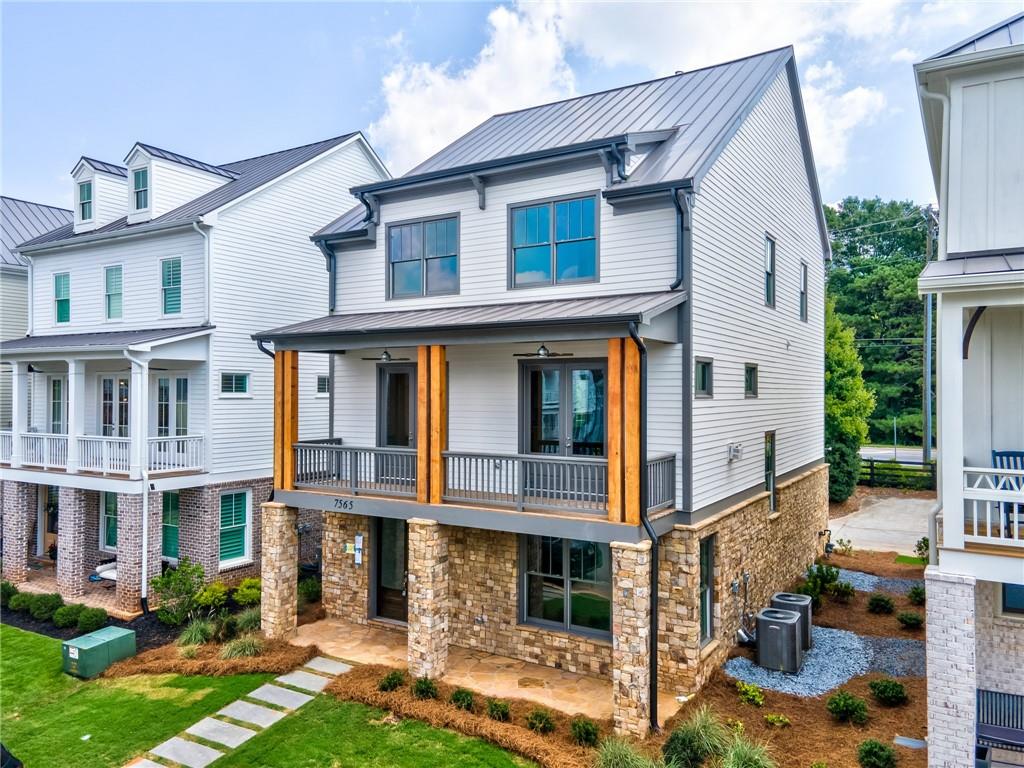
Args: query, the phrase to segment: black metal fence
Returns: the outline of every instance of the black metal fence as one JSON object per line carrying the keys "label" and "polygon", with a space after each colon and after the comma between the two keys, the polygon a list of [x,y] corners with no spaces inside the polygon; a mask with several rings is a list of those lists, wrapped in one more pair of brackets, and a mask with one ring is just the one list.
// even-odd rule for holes
{"label": "black metal fence", "polygon": [[874,487],[884,487],[914,490],[936,490],[936,462],[905,461],[885,460],[862,458],[858,484]]}

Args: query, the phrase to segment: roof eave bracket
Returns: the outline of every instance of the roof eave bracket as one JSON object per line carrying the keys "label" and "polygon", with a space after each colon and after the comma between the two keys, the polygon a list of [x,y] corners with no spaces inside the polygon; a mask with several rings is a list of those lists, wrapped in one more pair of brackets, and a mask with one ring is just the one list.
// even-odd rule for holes
{"label": "roof eave bracket", "polygon": [[602,162],[606,170],[608,186],[627,180],[625,153],[622,148],[618,143],[613,142],[601,151]]}
{"label": "roof eave bracket", "polygon": [[375,194],[364,192],[358,192],[357,197],[364,206],[366,210],[366,214],[361,221],[364,223],[370,223],[375,225],[379,223],[379,211],[380,209],[379,200]]}
{"label": "roof eave bracket", "polygon": [[478,199],[478,206],[480,210],[486,210],[486,182],[479,174],[470,174],[469,179],[477,193]]}

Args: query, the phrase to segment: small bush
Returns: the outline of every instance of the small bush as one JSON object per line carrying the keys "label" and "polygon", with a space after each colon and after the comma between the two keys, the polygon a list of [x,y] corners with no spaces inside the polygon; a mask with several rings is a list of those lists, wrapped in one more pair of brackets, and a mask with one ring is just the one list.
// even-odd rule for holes
{"label": "small bush", "polygon": [[663,746],[662,751],[666,763],[677,768],[698,768],[711,758],[722,756],[729,742],[729,734],[706,705],[700,707],[690,718],[675,728]]}
{"label": "small bush", "polygon": [[203,586],[205,576],[201,565],[191,563],[187,557],[181,557],[176,567],[170,569],[150,581],[155,601],[159,605],[157,616],[161,622],[174,626],[179,626],[185,622],[196,607],[196,596]]}
{"label": "small bush", "polygon": [[237,621],[236,617],[223,610],[219,615],[212,620],[212,627],[213,629],[212,638],[215,642],[222,643],[226,643],[235,638],[238,633]]}
{"label": "small bush", "polygon": [[784,728],[790,726],[791,722],[789,718],[783,714],[775,713],[766,713],[763,719],[768,726],[775,728]]}
{"label": "small bush", "polygon": [[427,677],[423,676],[413,681],[411,688],[412,694],[417,699],[436,699],[438,695],[437,687],[434,681]]}
{"label": "small bush", "polygon": [[863,768],[895,768],[897,761],[897,754],[893,748],[874,739],[869,739],[859,744],[857,753],[859,765]]}
{"label": "small bush", "polygon": [[541,708],[536,708],[528,714],[526,722],[528,729],[535,732],[543,735],[551,733],[555,730],[555,723],[551,714],[548,710]]}
{"label": "small bush", "polygon": [[489,718],[501,722],[508,722],[510,719],[510,707],[507,702],[497,699],[487,699],[487,714]]}
{"label": "small bush", "polygon": [[924,587],[920,585],[916,585],[911,587],[907,595],[909,601],[916,606],[923,606],[926,602],[926,591]]}
{"label": "small bush", "polygon": [[204,644],[210,641],[214,633],[214,627],[212,622],[207,619],[195,619],[186,626],[179,636],[177,643],[181,646],[194,646]]}
{"label": "small bush", "polygon": [[77,625],[81,613],[86,607],[82,604],[63,605],[54,612],[52,619],[56,627],[63,628],[72,627]]}
{"label": "small bush", "polygon": [[760,687],[754,684],[749,684],[742,681],[736,681],[736,687],[740,700],[758,707],[763,706],[765,700],[763,691]]}
{"label": "small bush", "polygon": [[18,592],[10,597],[8,605],[11,611],[20,612],[28,612],[32,606],[33,600],[33,595],[22,592]]}
{"label": "small bush", "polygon": [[260,578],[250,577],[242,580],[239,585],[235,590],[232,596],[235,602],[242,607],[258,605],[261,599],[261,582]]}
{"label": "small bush", "polygon": [[6,608],[9,607],[9,600],[15,595],[19,593],[19,591],[15,585],[9,581],[3,579],[0,583],[0,607]]}
{"label": "small bush", "polygon": [[847,556],[852,555],[854,548],[851,541],[847,539],[838,538],[836,541],[836,548],[841,555]]}
{"label": "small bush", "polygon": [[743,721],[738,719],[728,718],[725,721],[726,728],[735,736],[743,735],[745,728]]}
{"label": "small bush", "polygon": [[179,658],[189,660],[197,658],[198,649],[198,645],[183,645],[178,648],[178,654]]}
{"label": "small bush", "polygon": [[896,680],[888,678],[884,678],[869,682],[869,688],[873,697],[882,705],[892,707],[901,705],[906,703],[908,699],[904,686]]}
{"label": "small bush", "polygon": [[253,606],[243,610],[236,615],[236,622],[238,631],[242,633],[249,633],[259,631],[261,627],[261,609],[257,606]]}
{"label": "small bush", "polygon": [[828,764],[822,761],[817,761],[811,764],[810,768],[829,768]]}
{"label": "small bush", "polygon": [[401,671],[396,670],[392,670],[382,677],[378,683],[378,690],[382,692],[391,692],[396,690],[404,684],[405,676]]}
{"label": "small bush", "polygon": [[627,741],[615,738],[609,738],[602,742],[598,751],[595,768],[657,768],[657,764],[637,749],[634,745]]}
{"label": "small bush", "polygon": [[42,594],[35,596],[30,608],[30,613],[33,618],[42,621],[48,621],[52,619],[54,612],[64,604],[60,595],[56,593]]}
{"label": "small bush", "polygon": [[852,584],[848,582],[837,582],[828,586],[828,595],[836,602],[842,604],[848,604],[853,597],[855,591]]}
{"label": "small bush", "polygon": [[450,702],[459,709],[470,712],[474,712],[475,700],[472,691],[464,688],[456,688],[452,693],[450,697]]}
{"label": "small bush", "polygon": [[721,763],[721,768],[777,768],[777,764],[771,757],[765,745],[753,743],[741,737],[736,737],[728,746]]}
{"label": "small bush", "polygon": [[298,595],[308,603],[317,602],[321,600],[322,592],[322,586],[320,581],[316,578],[311,576],[299,582],[298,587]]}
{"label": "small bush", "polygon": [[215,581],[202,588],[195,596],[195,604],[201,608],[204,608],[212,614],[218,612],[226,604],[228,596],[228,587],[222,581]]}
{"label": "small bush", "polygon": [[232,659],[258,656],[263,653],[264,648],[264,644],[262,639],[254,635],[248,635],[236,638],[224,644],[219,655],[223,659]]}
{"label": "small bush", "polygon": [[914,630],[920,629],[924,624],[924,618],[919,612],[906,611],[908,612],[902,612],[897,615],[897,620],[905,629]]}
{"label": "small bush", "polygon": [[925,561],[928,561],[930,556],[930,541],[928,537],[922,537],[916,542],[915,549],[915,553],[918,558]]}
{"label": "small bush", "polygon": [[808,581],[814,581],[818,583],[823,590],[839,581],[839,569],[833,566],[821,563],[809,567],[807,577]]}
{"label": "small bush", "polygon": [[870,613],[877,614],[892,614],[895,609],[895,605],[892,599],[884,594],[874,593],[869,598],[867,608]]}
{"label": "small bush", "polygon": [[589,747],[593,747],[597,746],[599,739],[599,730],[597,724],[592,720],[582,715],[573,718],[570,722],[570,731],[573,742],[580,746]]}
{"label": "small bush", "polygon": [[108,617],[107,612],[102,608],[84,608],[80,613],[77,628],[79,632],[84,633],[92,632],[106,625]]}
{"label": "small bush", "polygon": [[864,725],[868,722],[867,706],[864,700],[842,689],[835,694],[829,697],[826,703],[827,710],[837,722],[849,722],[859,725]]}

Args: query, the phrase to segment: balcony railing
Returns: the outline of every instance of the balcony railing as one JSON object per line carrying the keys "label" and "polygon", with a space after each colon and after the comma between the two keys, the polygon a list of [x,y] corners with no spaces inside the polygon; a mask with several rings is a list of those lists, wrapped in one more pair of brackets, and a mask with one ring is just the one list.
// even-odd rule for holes
{"label": "balcony railing", "polygon": [[964,500],[965,533],[964,540],[968,542],[1005,545],[1024,548],[1024,470],[965,467],[963,492]]}
{"label": "balcony railing", "polygon": [[78,436],[79,462],[79,470],[91,472],[101,472],[105,474],[129,474],[131,459],[131,439],[127,437],[97,436]]}
{"label": "balcony railing", "polygon": [[363,494],[399,497],[416,497],[417,455],[415,448],[372,448],[343,446],[340,440],[317,440],[295,443],[294,448],[296,486],[318,488],[332,488],[355,495]]}
{"label": "balcony railing", "polygon": [[0,462],[9,463],[13,452],[13,434],[9,431],[2,431],[0,434]]}
{"label": "balcony railing", "polygon": [[204,467],[205,441],[203,435],[189,435],[169,437],[148,437],[148,468],[150,473],[173,472],[190,472],[201,471]]}
{"label": "balcony railing", "polygon": [[675,507],[676,474],[674,454],[663,454],[648,459],[648,511],[652,512]]}
{"label": "balcony railing", "polygon": [[[0,462],[11,464],[14,457],[15,441],[20,441],[21,452],[20,461],[22,466],[47,470],[77,471],[107,475],[130,475],[132,471],[132,437],[84,435],[70,436],[63,434],[33,433],[18,435],[0,431]],[[152,473],[201,472],[205,470],[205,440],[203,435],[147,438],[144,448],[148,471]],[[69,451],[69,440],[77,449],[77,470],[68,464],[74,460]]]}
{"label": "balcony railing", "polygon": [[21,434],[22,452],[21,460],[23,465],[38,467],[45,469],[63,469],[67,467],[68,447],[68,436],[64,434],[41,433]]}

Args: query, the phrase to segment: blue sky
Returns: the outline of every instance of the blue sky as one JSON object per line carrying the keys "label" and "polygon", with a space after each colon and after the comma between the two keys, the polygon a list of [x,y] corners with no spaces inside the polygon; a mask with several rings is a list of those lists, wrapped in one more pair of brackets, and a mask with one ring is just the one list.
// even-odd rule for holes
{"label": "blue sky", "polygon": [[690,69],[789,44],[796,48],[824,199],[833,201],[852,195],[932,201],[911,64],[1017,11],[1020,2],[961,3],[945,0],[923,3],[870,0],[840,4],[766,2],[756,3],[542,3],[275,4],[7,3],[2,4],[2,191],[8,195],[52,204],[70,205],[69,171],[82,154],[120,163],[136,139],[217,164],[361,129],[396,173],[403,172],[491,114]]}

